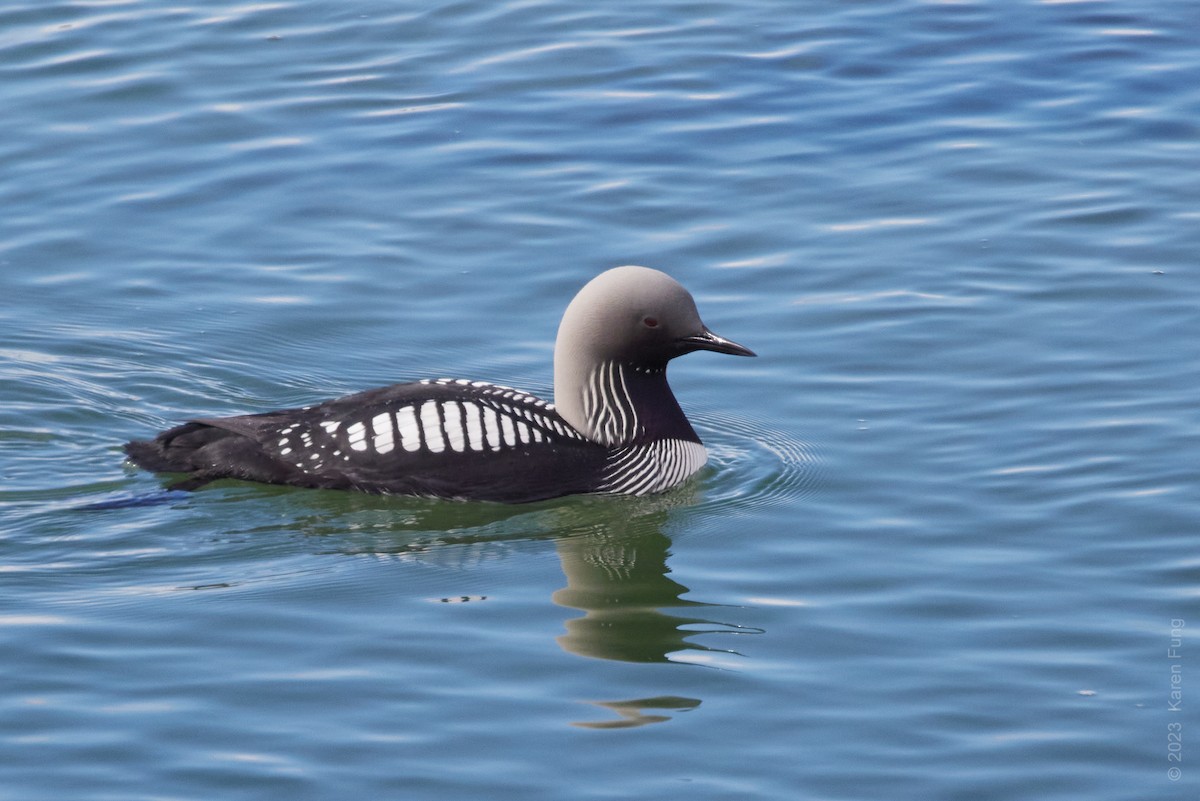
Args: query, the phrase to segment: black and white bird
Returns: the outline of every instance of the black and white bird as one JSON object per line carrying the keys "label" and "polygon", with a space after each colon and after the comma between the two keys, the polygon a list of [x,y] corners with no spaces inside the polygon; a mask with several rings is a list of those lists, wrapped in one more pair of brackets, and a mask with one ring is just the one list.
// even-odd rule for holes
{"label": "black and white bird", "polygon": [[689,292],[666,273],[633,265],[606,270],[583,287],[567,308],[559,327],[554,354],[554,404],[509,387],[463,379],[432,379],[374,389],[308,407],[234,417],[197,419],[158,434],[153,440],[128,442],[124,449],[133,462],[152,471],[189,474],[171,487],[192,490],[218,479],[229,478],[313,488],[353,489],[365,492],[518,503],[581,493],[642,495],[664,491],[682,483],[706,463],[706,451],[668,386],[665,369],[672,358],[698,350],[754,357],[754,352],[707,329]]}

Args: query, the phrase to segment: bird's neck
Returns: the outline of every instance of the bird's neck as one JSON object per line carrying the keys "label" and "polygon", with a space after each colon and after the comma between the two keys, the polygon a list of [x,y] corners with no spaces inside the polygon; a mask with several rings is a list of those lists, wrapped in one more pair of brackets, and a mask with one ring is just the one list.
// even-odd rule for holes
{"label": "bird's neck", "polygon": [[699,442],[698,438],[675,398],[667,382],[665,365],[655,368],[642,368],[618,361],[602,361],[583,368],[556,365],[555,388],[555,406],[564,419],[590,439],[608,447],[618,447],[635,443],[670,438]]}

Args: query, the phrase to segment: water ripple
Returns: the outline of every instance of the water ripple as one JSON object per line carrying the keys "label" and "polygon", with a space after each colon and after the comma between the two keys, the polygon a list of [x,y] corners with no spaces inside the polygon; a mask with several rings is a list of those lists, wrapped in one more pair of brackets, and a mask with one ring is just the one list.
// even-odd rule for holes
{"label": "water ripple", "polygon": [[708,470],[702,479],[700,510],[718,512],[723,509],[754,508],[793,502],[819,491],[823,466],[819,450],[814,444],[800,440],[785,432],[753,420],[700,412],[693,415],[693,420],[704,433],[705,442],[710,458]]}

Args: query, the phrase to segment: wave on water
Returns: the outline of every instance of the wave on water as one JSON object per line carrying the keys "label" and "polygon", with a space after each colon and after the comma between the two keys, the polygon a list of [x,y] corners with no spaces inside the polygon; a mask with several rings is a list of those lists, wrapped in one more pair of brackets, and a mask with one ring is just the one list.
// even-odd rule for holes
{"label": "wave on water", "polygon": [[734,507],[753,508],[788,502],[811,495],[819,489],[823,464],[818,446],[755,420],[710,416],[701,413],[693,417],[701,430],[710,458],[700,508],[710,509]]}

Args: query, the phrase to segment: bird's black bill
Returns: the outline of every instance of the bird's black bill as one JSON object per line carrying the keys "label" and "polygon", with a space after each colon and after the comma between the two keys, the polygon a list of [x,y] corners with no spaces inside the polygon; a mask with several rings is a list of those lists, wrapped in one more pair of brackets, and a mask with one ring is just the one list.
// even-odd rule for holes
{"label": "bird's black bill", "polygon": [[748,348],[705,329],[701,334],[684,337],[681,341],[688,351],[697,350],[705,350],[734,355],[753,357],[757,354]]}

